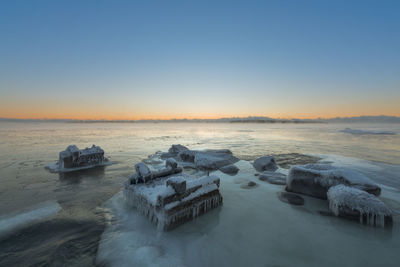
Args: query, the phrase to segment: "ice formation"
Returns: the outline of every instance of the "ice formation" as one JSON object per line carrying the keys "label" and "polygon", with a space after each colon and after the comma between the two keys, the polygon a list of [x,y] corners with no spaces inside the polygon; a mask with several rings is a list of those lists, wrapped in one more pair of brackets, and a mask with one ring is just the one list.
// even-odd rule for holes
{"label": "ice formation", "polygon": [[390,226],[392,221],[392,211],[380,200],[375,196],[359,189],[340,184],[332,187],[328,191],[327,195],[329,203],[329,207],[333,213],[337,216],[353,219],[358,219],[361,223],[373,226],[377,226],[381,227]]}
{"label": "ice formation", "polygon": [[27,225],[44,219],[55,215],[61,210],[61,206],[56,202],[44,202],[28,211],[18,214],[14,216],[6,217],[0,217],[0,237],[6,235],[15,230],[23,227]]}
{"label": "ice formation", "polygon": [[83,149],[79,149],[76,145],[70,145],[63,151],[59,152],[59,160],[55,163],[46,165],[46,168],[53,172],[66,172],[80,170],[94,167],[99,166],[103,166],[112,164],[113,163],[104,157],[104,150],[99,146],[92,145],[92,147]]}
{"label": "ice formation", "polygon": [[[148,174],[144,163],[137,164],[136,170],[139,171],[128,180],[124,185],[124,195],[128,203],[145,215],[162,230],[170,230],[222,204],[222,197],[219,191],[219,178],[215,176],[205,176],[197,178],[182,174],[175,174],[182,171],[182,169],[174,166],[173,161],[166,161],[167,168],[158,172]],[[144,170],[145,177],[141,176],[142,170]]]}
{"label": "ice formation", "polygon": [[342,184],[360,189],[378,196],[381,190],[379,186],[363,174],[346,168],[339,168],[326,164],[309,164],[294,166],[290,169],[287,179],[287,185],[286,190],[293,192],[300,193],[324,199],[328,198],[327,197],[326,193],[331,186]]}
{"label": "ice formation", "polygon": [[220,169],[224,167],[235,163],[240,160],[234,156],[230,150],[226,149],[219,149],[197,150],[191,150],[186,147],[182,145],[178,144],[179,145],[174,145],[169,149],[167,153],[163,153],[161,157],[165,159],[170,158],[175,159],[181,166],[185,167],[189,167],[205,171],[211,171]]}
{"label": "ice formation", "polygon": [[393,135],[397,134],[395,132],[387,131],[382,131],[364,130],[355,129],[347,128],[343,129],[345,130],[341,130],[341,132],[348,133],[356,135]]}
{"label": "ice formation", "polygon": [[253,165],[256,170],[260,172],[267,171],[274,171],[278,169],[277,165],[273,156],[264,156],[259,158],[254,161]]}

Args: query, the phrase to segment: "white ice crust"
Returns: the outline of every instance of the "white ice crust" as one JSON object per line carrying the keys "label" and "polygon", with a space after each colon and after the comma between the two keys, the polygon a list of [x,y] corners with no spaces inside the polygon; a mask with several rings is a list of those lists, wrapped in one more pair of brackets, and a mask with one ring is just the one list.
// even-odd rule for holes
{"label": "white ice crust", "polygon": [[365,223],[369,225],[375,225],[383,227],[385,225],[384,220],[385,216],[392,216],[392,212],[380,199],[373,195],[359,189],[347,186],[341,184],[332,187],[329,189],[327,195],[329,203],[329,207],[336,216],[339,216],[339,211],[341,207],[346,207],[359,212],[360,214],[360,222],[364,224],[364,216],[366,219]]}
{"label": "white ice crust", "polygon": [[294,179],[309,179],[305,176],[297,176],[292,174],[297,170],[299,170],[319,175],[318,183],[325,187],[329,187],[345,182],[339,179],[344,178],[347,182],[353,186],[362,185],[366,185],[377,186],[377,184],[367,177],[361,173],[345,168],[334,167],[334,166],[327,164],[308,164],[306,165],[298,165],[292,167],[287,178],[287,183],[289,186]]}

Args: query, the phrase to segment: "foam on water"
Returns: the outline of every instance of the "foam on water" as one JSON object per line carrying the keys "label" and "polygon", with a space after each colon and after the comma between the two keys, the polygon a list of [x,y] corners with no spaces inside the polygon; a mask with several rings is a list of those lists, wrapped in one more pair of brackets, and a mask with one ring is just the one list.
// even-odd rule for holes
{"label": "foam on water", "polygon": [[34,223],[52,216],[56,215],[61,209],[60,205],[56,202],[45,202],[28,211],[17,214],[18,215],[0,217],[0,237],[8,234],[14,231],[22,228],[30,224]]}

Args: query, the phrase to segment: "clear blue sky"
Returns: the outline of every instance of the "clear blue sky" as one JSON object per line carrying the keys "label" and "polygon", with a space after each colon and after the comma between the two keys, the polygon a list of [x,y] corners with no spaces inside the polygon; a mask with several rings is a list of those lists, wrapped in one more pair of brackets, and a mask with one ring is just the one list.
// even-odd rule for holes
{"label": "clear blue sky", "polygon": [[364,115],[400,115],[400,1],[123,1],[15,1],[0,1],[0,117],[47,118],[136,118],[207,117],[262,115],[274,117],[321,117]]}

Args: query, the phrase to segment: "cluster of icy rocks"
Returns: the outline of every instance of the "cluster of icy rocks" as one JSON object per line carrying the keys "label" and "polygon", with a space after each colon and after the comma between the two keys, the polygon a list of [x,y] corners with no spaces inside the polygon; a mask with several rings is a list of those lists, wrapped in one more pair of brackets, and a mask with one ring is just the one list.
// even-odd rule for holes
{"label": "cluster of icy rocks", "polygon": [[[183,169],[177,165],[189,166],[183,163],[193,163],[193,167],[203,171],[208,171],[228,166],[232,161],[236,160],[229,150],[197,151],[190,150],[180,145],[176,145],[171,148],[168,153],[163,153],[163,158],[166,158],[164,167],[158,170],[152,170],[143,162],[135,164],[135,173],[125,182],[124,189],[124,195],[128,203],[146,216],[162,230],[170,230],[222,204],[222,197],[219,191],[220,181],[218,177],[211,175],[196,177],[182,173]],[[192,161],[186,158],[188,154],[193,155]],[[186,152],[182,154],[177,150]]]}
{"label": "cluster of icy rocks", "polygon": [[[340,168],[327,164],[315,164],[299,165],[291,167],[288,176],[276,171],[278,168],[273,156],[265,156],[255,160],[253,164],[254,168],[259,172],[259,179],[273,184],[286,185],[286,191],[328,200],[330,209],[334,215],[345,218],[358,220],[362,223],[374,226],[384,227],[392,225],[393,216],[391,211],[378,197],[381,192],[381,188],[373,181],[361,173],[345,168]],[[280,197],[286,197],[286,201],[291,203],[293,196],[285,194],[280,194]]]}
{"label": "cluster of icy rocks", "polygon": [[[299,194],[328,200],[331,213],[339,217],[356,220],[369,225],[382,227],[391,226],[393,218],[392,211],[378,198],[382,189],[373,181],[361,173],[345,168],[335,167],[329,164],[317,164],[295,165],[290,168],[288,175],[284,173],[275,160],[274,156],[263,156],[253,161],[253,166],[257,173],[259,180],[278,185],[285,185],[286,192],[281,192],[278,197],[283,201],[295,205],[304,205],[304,199]],[[165,163],[165,169],[151,172],[143,162],[136,165],[136,173],[130,179],[130,184],[145,183],[150,180],[162,176],[167,176],[180,172],[184,169],[191,168],[201,173],[219,170],[230,175],[234,175],[240,170],[234,165],[239,159],[234,156],[231,151],[226,149],[212,150],[192,150],[182,145],[173,145],[166,153],[159,152],[158,159]],[[182,174],[184,176],[171,176],[167,182],[167,187],[174,187],[171,192],[182,193],[191,182],[189,176]],[[218,189],[205,186],[205,193]],[[251,181],[247,186],[253,188],[258,185]],[[170,203],[165,207],[171,207],[180,203],[176,202],[174,204]],[[183,183],[184,179],[186,188],[182,189]],[[219,203],[217,199],[211,206]],[[201,194],[201,190],[196,194]]]}
{"label": "cluster of icy rocks", "polygon": [[182,145],[178,144],[179,145],[174,145],[167,151],[169,152],[161,154],[161,158],[167,159],[168,158],[172,158],[179,162],[179,165],[183,167],[189,167],[205,171],[212,171],[219,170],[225,173],[232,175],[236,174],[240,170],[233,164],[240,160],[234,156],[230,150],[226,149],[201,150],[191,150],[186,147]]}

